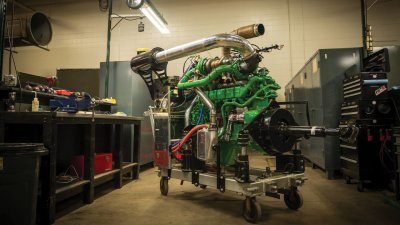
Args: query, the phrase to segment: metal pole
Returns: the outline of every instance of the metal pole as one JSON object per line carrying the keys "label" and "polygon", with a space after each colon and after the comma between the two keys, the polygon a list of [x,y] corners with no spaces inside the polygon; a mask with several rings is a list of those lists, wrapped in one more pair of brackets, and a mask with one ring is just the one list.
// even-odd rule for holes
{"label": "metal pole", "polygon": [[363,52],[364,56],[367,56],[367,47],[366,30],[366,25],[367,21],[366,14],[366,7],[365,0],[361,0],[361,11],[362,33]]}
{"label": "metal pole", "polygon": [[[14,0],[11,1],[12,5],[12,7],[11,24],[10,32],[8,36],[9,36],[10,47],[9,47],[11,51],[10,50],[9,57],[9,65],[8,63],[9,69],[8,74],[11,74],[12,72],[12,62],[13,54],[12,56],[13,44],[13,32],[14,32],[13,28],[12,21],[14,21],[14,11],[15,9]],[[17,71],[14,72],[17,73]]]}
{"label": "metal pole", "polygon": [[3,79],[3,66],[4,40],[4,33],[6,17],[6,11],[7,7],[6,0],[0,0],[0,85],[1,87],[1,82]]}
{"label": "metal pole", "polygon": [[289,134],[300,135],[307,135],[319,137],[332,136],[339,136],[340,134],[340,130],[337,128],[328,128],[315,126],[311,127],[307,126],[287,126],[285,132]]}
{"label": "metal pole", "polygon": [[110,58],[110,50],[111,32],[112,13],[112,4],[113,0],[108,0],[108,19],[107,38],[107,47],[106,64],[106,68],[105,87],[105,93],[104,97],[108,98],[108,92],[109,76]]}

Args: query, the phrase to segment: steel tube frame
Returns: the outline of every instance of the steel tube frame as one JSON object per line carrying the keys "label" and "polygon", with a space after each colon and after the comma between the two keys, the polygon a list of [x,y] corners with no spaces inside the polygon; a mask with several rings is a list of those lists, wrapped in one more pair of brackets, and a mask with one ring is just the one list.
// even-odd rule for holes
{"label": "steel tube frame", "polygon": [[[236,180],[232,177],[225,177],[225,190],[227,190],[242,194],[251,197],[264,195],[269,194],[276,194],[283,193],[289,190],[294,187],[297,187],[302,185],[306,179],[304,173],[292,174],[283,174],[277,173],[265,178],[257,178],[254,182],[248,183],[241,183]],[[174,168],[169,171],[166,169],[162,169],[157,172],[160,177],[167,177],[184,181],[192,182],[192,172],[185,172],[179,169],[174,169]],[[217,188],[217,175],[210,173],[199,173],[199,184]],[[250,176],[258,177],[265,173],[263,170],[255,168],[250,168]]]}

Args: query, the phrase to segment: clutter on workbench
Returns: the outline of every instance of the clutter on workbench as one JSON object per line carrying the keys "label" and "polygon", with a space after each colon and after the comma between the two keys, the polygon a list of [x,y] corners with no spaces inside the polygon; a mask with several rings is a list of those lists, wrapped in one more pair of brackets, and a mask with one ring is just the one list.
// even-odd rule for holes
{"label": "clutter on workbench", "polygon": [[90,95],[87,93],[83,92],[81,93],[74,93],[68,96],[68,98],[55,97],[55,98],[50,100],[50,107],[52,110],[64,112],[75,113],[80,110],[88,110],[91,106],[92,99]]}
{"label": "clutter on workbench", "polygon": [[35,96],[32,102],[32,112],[38,112],[39,110],[39,101],[37,97],[37,93],[35,91]]}

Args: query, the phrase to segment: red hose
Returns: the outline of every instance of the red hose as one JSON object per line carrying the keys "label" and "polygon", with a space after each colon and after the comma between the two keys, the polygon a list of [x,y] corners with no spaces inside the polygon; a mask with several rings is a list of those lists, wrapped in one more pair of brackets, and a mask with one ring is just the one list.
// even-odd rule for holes
{"label": "red hose", "polygon": [[203,124],[199,125],[198,125],[192,128],[184,137],[177,146],[176,146],[172,148],[172,152],[175,152],[179,150],[182,146],[197,130],[207,127],[209,125]]}

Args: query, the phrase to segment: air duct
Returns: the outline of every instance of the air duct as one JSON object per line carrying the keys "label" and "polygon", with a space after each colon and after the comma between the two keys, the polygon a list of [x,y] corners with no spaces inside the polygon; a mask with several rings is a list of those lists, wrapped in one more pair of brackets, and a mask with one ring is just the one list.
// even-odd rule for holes
{"label": "air duct", "polygon": [[[12,20],[7,20],[6,26],[5,37],[5,46],[9,47],[10,40],[9,42],[10,35],[13,39],[13,47],[30,46],[44,46],[48,45],[51,41],[52,37],[52,27],[49,18],[45,14],[38,12],[34,12],[34,13],[24,16],[17,17]],[[10,34],[11,26],[13,27],[13,35]]]}

